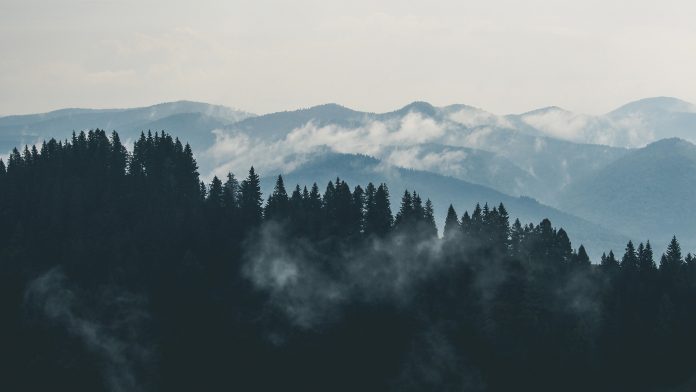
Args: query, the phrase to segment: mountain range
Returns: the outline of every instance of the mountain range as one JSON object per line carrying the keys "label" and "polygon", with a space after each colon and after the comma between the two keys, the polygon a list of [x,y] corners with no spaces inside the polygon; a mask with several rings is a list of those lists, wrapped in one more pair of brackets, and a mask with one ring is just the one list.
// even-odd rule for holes
{"label": "mountain range", "polygon": [[397,203],[404,188],[414,189],[434,201],[441,229],[445,209],[451,202],[460,213],[479,202],[505,203],[511,214],[526,222],[549,217],[555,225],[566,228],[575,246],[585,243],[594,258],[609,248],[620,254],[628,238],[638,241],[650,239],[659,252],[671,236],[676,234],[686,249],[696,250],[695,202],[696,196],[696,106],[674,98],[660,97],[632,102],[606,114],[597,116],[574,113],[554,106],[520,114],[498,115],[468,105],[433,106],[425,102],[415,102],[388,113],[359,112],[336,104],[326,104],[305,109],[260,115],[206,103],[183,101],[130,109],[64,109],[41,114],[0,117],[0,157],[15,146],[38,143],[50,137],[66,139],[75,131],[97,128],[117,130],[128,145],[143,132],[164,130],[192,144],[204,180],[231,171],[241,178],[252,163],[264,176],[264,193],[269,193],[275,174],[284,173],[287,185],[319,183],[322,187],[337,175],[353,185],[385,181],[391,186],[393,203]]}

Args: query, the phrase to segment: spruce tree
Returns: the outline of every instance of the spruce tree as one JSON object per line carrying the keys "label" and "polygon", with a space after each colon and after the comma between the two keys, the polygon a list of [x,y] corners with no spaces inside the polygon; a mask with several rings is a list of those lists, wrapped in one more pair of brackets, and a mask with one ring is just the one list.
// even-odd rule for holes
{"label": "spruce tree", "polygon": [[466,238],[470,238],[472,234],[473,230],[472,229],[472,222],[471,218],[468,213],[466,210],[462,216],[460,225],[461,231],[465,239]]}
{"label": "spruce tree", "polygon": [[127,164],[128,155],[126,148],[122,144],[119,137],[118,133],[114,131],[111,137],[111,141],[109,161],[109,166],[111,175],[115,177],[119,177],[124,175],[126,170]]}
{"label": "spruce tree", "polygon": [[207,204],[213,208],[218,209],[223,207],[223,187],[222,183],[217,176],[214,176],[210,185],[207,197]]}
{"label": "spruce tree", "polygon": [[311,239],[318,239],[323,231],[324,227],[322,217],[323,212],[322,207],[323,203],[317,183],[313,183],[311,190],[304,198],[304,215],[306,218],[306,228]]}
{"label": "spruce tree", "polygon": [[638,254],[639,270],[643,273],[651,273],[657,270],[657,267],[655,262],[653,253],[650,241],[647,241],[645,246],[641,243],[638,249]]}
{"label": "spruce tree", "polygon": [[400,208],[395,217],[394,222],[394,227],[404,227],[409,224],[413,223],[415,212],[414,214],[413,197],[412,195],[407,189],[402,196]]}
{"label": "spruce tree", "polygon": [[386,184],[380,184],[374,195],[374,203],[367,206],[366,219],[366,234],[371,235],[384,236],[390,231],[393,224],[393,217],[390,206],[389,191]]}
{"label": "spruce tree", "polygon": [[573,252],[570,240],[565,230],[561,228],[556,232],[555,239],[555,256],[558,262],[565,264],[569,264],[572,260],[573,256]]}
{"label": "spruce tree", "polygon": [[632,241],[629,240],[626,247],[624,256],[622,258],[620,265],[623,271],[630,273],[638,271],[639,266],[639,262],[638,257],[633,244]]}
{"label": "spruce tree", "polygon": [[199,184],[199,197],[200,201],[205,201],[207,197],[207,188],[204,182],[202,180]]}
{"label": "spruce tree", "polygon": [[365,199],[365,191],[359,185],[355,187],[352,196],[353,200],[352,207],[352,213],[350,221],[351,233],[362,233],[364,229],[365,211],[366,200]]}
{"label": "spruce tree", "polygon": [[235,211],[238,207],[239,195],[240,189],[240,185],[233,173],[228,172],[226,181],[224,185],[223,196],[223,204],[227,211]]}
{"label": "spruce tree", "polygon": [[455,237],[461,230],[458,218],[455,210],[452,204],[450,204],[448,209],[444,227],[443,230],[443,235],[445,239],[450,239]]}
{"label": "spruce tree", "polygon": [[574,262],[575,266],[580,267],[588,267],[592,264],[584,246],[581,244],[578,249],[577,253],[574,258]]}
{"label": "spruce tree", "polygon": [[522,254],[522,245],[525,235],[525,231],[520,222],[517,218],[510,229],[510,246],[512,255],[518,257]]}
{"label": "spruce tree", "polygon": [[430,199],[427,199],[425,204],[423,221],[424,223],[424,227],[423,229],[425,238],[436,238],[438,233],[437,232],[437,228],[434,215],[434,208],[432,203]]}
{"label": "spruce tree", "polygon": [[285,188],[283,179],[281,175],[279,175],[272,193],[269,197],[264,212],[264,216],[265,220],[269,220],[284,221],[290,217],[290,206],[288,194]]}
{"label": "spruce tree", "polygon": [[674,235],[665,253],[661,258],[660,269],[665,271],[669,273],[676,274],[683,263],[683,261],[680,244]]}
{"label": "spruce tree", "polygon": [[601,262],[601,267],[606,271],[611,274],[615,273],[619,268],[619,264],[612,250],[610,250],[608,255],[603,254]]}
{"label": "spruce tree", "polygon": [[249,171],[248,176],[245,180],[242,181],[240,188],[239,211],[242,224],[248,227],[253,227],[257,226],[261,223],[263,210],[262,207],[262,196],[259,177],[252,166]]}

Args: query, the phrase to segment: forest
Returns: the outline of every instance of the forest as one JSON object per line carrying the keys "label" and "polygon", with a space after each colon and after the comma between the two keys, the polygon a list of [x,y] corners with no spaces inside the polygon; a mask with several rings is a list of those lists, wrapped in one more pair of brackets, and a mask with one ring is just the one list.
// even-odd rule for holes
{"label": "forest", "polygon": [[[649,241],[627,243],[624,250],[608,251],[592,264],[583,245],[574,248],[566,232],[545,219],[538,223],[513,222],[504,205],[477,205],[459,215],[451,205],[439,236],[432,205],[423,190],[391,190],[387,184],[349,184],[337,177],[321,188],[316,184],[285,185],[280,175],[271,195],[262,195],[259,174],[252,168],[240,178],[231,173],[203,184],[191,147],[166,132],[142,133],[129,152],[117,134],[98,130],[73,134],[72,138],[13,150],[6,162],[0,162],[0,389],[7,391],[61,390],[70,391],[276,390],[309,391],[587,391],[684,391],[696,389],[696,259],[683,253],[674,237],[663,255],[654,255]],[[390,192],[404,192],[399,206],[390,206]]]}

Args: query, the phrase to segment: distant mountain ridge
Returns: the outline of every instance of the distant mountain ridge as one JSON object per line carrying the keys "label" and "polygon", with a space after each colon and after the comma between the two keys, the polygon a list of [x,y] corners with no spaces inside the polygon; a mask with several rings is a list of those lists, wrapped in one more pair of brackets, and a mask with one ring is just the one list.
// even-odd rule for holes
{"label": "distant mountain ridge", "polygon": [[49,138],[63,139],[69,137],[72,132],[100,128],[108,131],[118,130],[123,140],[134,139],[143,131],[159,131],[158,126],[163,123],[168,125],[178,124],[178,121],[165,121],[167,117],[185,114],[196,114],[207,119],[202,121],[204,127],[190,130],[197,134],[201,128],[209,135],[194,146],[200,149],[208,148],[214,140],[208,129],[211,125],[217,127],[236,122],[255,115],[223,106],[191,101],[177,101],[138,108],[120,109],[63,109],[41,114],[35,114],[0,117],[0,151],[4,154],[13,147],[36,143]]}

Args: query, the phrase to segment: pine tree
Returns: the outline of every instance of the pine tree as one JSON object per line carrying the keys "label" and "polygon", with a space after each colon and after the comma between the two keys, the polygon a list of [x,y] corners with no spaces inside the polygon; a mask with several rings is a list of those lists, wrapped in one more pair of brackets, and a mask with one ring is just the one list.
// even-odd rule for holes
{"label": "pine tree", "polygon": [[683,263],[682,255],[680,245],[675,236],[674,235],[669,244],[665,254],[661,257],[660,270],[673,274],[676,274]]}
{"label": "pine tree", "polygon": [[630,273],[638,271],[639,265],[639,261],[633,243],[629,240],[626,247],[624,256],[622,258],[620,265],[623,271]]}
{"label": "pine tree", "polygon": [[415,190],[414,190],[412,194],[413,212],[413,220],[416,222],[422,222],[425,217],[425,209],[422,203],[422,200]]}
{"label": "pine tree", "polygon": [[128,155],[126,148],[122,144],[119,137],[118,133],[114,131],[111,137],[111,141],[109,161],[109,167],[111,175],[115,177],[124,175],[126,171]]}
{"label": "pine tree", "polygon": [[436,238],[438,233],[437,232],[437,228],[434,215],[434,208],[432,203],[430,199],[427,199],[425,205],[423,222],[424,220],[424,230],[423,228],[425,238]]}
{"label": "pine tree", "polygon": [[217,176],[214,176],[210,185],[207,197],[207,204],[211,207],[217,209],[223,207],[223,187],[222,183]]}
{"label": "pine tree", "polygon": [[601,266],[604,270],[612,274],[619,270],[619,264],[612,250],[611,252],[611,249],[608,255],[602,255]]}
{"label": "pine tree", "polygon": [[304,208],[304,215],[306,218],[306,228],[311,239],[318,239],[323,232],[324,228],[322,218],[323,213],[322,208],[323,203],[317,183],[313,183],[311,190],[305,197],[303,194]]}
{"label": "pine tree", "polygon": [[588,267],[592,264],[584,246],[581,244],[578,249],[577,253],[574,258],[574,265],[577,267]]}
{"label": "pine tree", "polygon": [[413,201],[413,196],[407,189],[402,196],[400,208],[395,217],[394,222],[394,227],[404,227],[405,225],[413,223],[414,212]]}
{"label": "pine tree", "polygon": [[466,238],[471,238],[472,232],[473,232],[472,227],[472,222],[471,218],[468,213],[466,210],[462,216],[460,225],[461,231],[465,239]]}
{"label": "pine tree", "polygon": [[390,206],[389,195],[389,191],[386,184],[380,184],[374,195],[374,201],[371,206],[368,202],[366,214],[366,234],[381,236],[385,235],[390,231],[393,224],[393,217]]}
{"label": "pine tree", "polygon": [[565,230],[561,228],[556,232],[555,239],[555,256],[558,262],[565,264],[569,264],[572,260],[573,256],[573,252],[570,240]]}
{"label": "pine tree", "polygon": [[352,210],[352,215],[350,221],[351,233],[362,233],[364,230],[364,225],[366,205],[365,191],[358,184],[355,188],[352,195],[353,199]]}
{"label": "pine tree", "polygon": [[283,179],[281,175],[279,175],[276,182],[273,193],[269,197],[264,212],[264,216],[265,220],[269,220],[284,221],[290,217],[290,206],[288,194],[285,188]]}
{"label": "pine tree", "polygon": [[516,257],[520,256],[522,252],[522,246],[524,239],[525,235],[525,231],[520,222],[517,218],[510,229],[510,246],[512,255]]}
{"label": "pine tree", "polygon": [[240,189],[239,210],[241,219],[243,224],[248,227],[253,227],[257,226],[261,223],[263,210],[262,207],[262,196],[259,177],[252,166],[249,171],[248,177],[241,182]]}
{"label": "pine tree", "polygon": [[472,213],[469,227],[469,232],[470,236],[476,240],[481,240],[481,235],[484,229],[484,222],[483,213],[480,204],[477,203]]}
{"label": "pine tree", "polygon": [[499,246],[499,249],[503,251],[508,251],[510,244],[510,232],[509,215],[507,211],[502,202],[501,202],[497,208],[496,221],[496,242]]}
{"label": "pine tree", "polygon": [[226,181],[224,185],[223,194],[223,204],[227,211],[233,211],[237,209],[239,201],[240,186],[234,174],[228,172]]}
{"label": "pine tree", "polygon": [[641,243],[638,249],[638,256],[639,270],[643,273],[651,273],[657,270],[651,245],[649,241],[647,241],[645,246]]}
{"label": "pine tree", "polygon": [[443,235],[445,239],[451,239],[461,232],[461,228],[459,222],[456,212],[452,204],[450,204],[448,209],[444,227],[443,230]]}
{"label": "pine tree", "polygon": [[199,184],[199,198],[201,201],[205,201],[207,197],[207,188],[204,182],[202,180]]}

